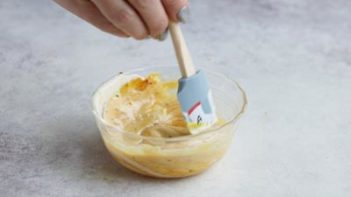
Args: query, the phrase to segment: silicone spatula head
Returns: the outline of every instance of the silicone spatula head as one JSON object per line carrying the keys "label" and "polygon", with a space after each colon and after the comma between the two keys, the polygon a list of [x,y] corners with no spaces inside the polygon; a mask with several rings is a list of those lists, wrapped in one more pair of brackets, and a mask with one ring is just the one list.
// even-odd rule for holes
{"label": "silicone spatula head", "polygon": [[193,75],[187,78],[183,78],[179,79],[178,98],[182,109],[183,115],[187,123],[188,127],[192,134],[196,134],[209,127],[214,124],[217,120],[214,103],[213,102],[211,90],[210,90],[208,81],[203,71],[199,70]]}
{"label": "silicone spatula head", "polygon": [[170,21],[169,28],[172,38],[173,44],[176,54],[179,66],[182,76],[179,80],[178,95],[178,99],[181,106],[184,117],[187,123],[188,128],[192,134],[196,134],[200,132],[214,124],[217,120],[215,109],[212,98],[212,96],[207,78],[203,71],[200,70],[196,71],[193,65],[192,60],[181,31],[179,25]]}

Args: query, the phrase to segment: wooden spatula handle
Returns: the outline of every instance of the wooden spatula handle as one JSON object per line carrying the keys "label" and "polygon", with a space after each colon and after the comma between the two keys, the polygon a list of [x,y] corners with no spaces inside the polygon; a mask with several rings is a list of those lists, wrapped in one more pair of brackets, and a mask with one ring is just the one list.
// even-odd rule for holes
{"label": "wooden spatula handle", "polygon": [[190,53],[186,44],[180,28],[178,24],[170,21],[169,26],[169,31],[170,31],[177,59],[180,70],[183,77],[187,78],[191,76],[196,73],[195,67],[194,67]]}

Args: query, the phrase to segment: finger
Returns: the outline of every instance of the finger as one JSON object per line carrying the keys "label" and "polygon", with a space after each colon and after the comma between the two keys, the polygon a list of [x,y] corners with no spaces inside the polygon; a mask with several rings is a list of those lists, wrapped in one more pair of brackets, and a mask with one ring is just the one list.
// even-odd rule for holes
{"label": "finger", "polygon": [[92,0],[95,4],[100,10],[105,17],[109,19],[109,21],[122,30],[137,39],[143,39],[147,37],[148,36],[148,32],[143,22],[140,18],[135,10],[128,5],[129,4],[122,0]]}
{"label": "finger", "polygon": [[178,21],[182,20],[178,17],[178,13],[182,10],[180,9],[185,8],[188,6],[188,0],[162,0],[162,2],[166,10],[169,17],[172,21]]}
{"label": "finger", "polygon": [[165,11],[161,1],[159,0],[128,0],[129,3],[137,10],[139,14],[142,18],[146,25],[151,36],[153,37],[157,37],[163,33],[166,29],[168,25],[168,17],[166,11]]}
{"label": "finger", "polygon": [[68,10],[79,17],[85,20],[96,27],[105,32],[122,37],[129,37],[128,35],[121,30],[117,28],[110,22],[105,18],[93,3],[87,0],[55,0],[55,2],[56,2],[64,8]]}

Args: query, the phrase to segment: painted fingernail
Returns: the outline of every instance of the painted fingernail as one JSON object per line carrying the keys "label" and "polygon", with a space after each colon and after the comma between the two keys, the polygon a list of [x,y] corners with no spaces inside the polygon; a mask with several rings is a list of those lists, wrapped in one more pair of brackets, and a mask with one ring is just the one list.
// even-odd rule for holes
{"label": "painted fingernail", "polygon": [[177,13],[177,17],[180,22],[184,23],[188,22],[190,14],[190,11],[188,6],[181,8],[181,10]]}
{"label": "painted fingernail", "polygon": [[167,37],[168,35],[168,27],[164,32],[157,36],[156,39],[160,41],[164,41]]}

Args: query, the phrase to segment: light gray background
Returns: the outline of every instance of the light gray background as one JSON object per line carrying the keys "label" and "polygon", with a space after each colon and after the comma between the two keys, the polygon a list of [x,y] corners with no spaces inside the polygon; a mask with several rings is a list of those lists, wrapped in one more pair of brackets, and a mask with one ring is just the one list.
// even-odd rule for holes
{"label": "light gray background", "polygon": [[177,180],[162,180],[146,178],[135,174],[114,163],[102,143],[91,112],[90,96],[100,83],[115,74],[133,67],[149,65],[175,65],[176,61],[169,39],[163,43],[151,40],[143,42],[121,39],[102,33],[68,13],[50,1],[40,1],[0,0],[0,196],[151,196],[155,197],[208,196],[268,196],[351,196],[351,0],[202,0],[192,1],[192,21],[183,28],[195,61],[198,66],[214,67],[239,81],[247,92],[249,99],[248,112],[242,121],[232,146],[224,158],[207,172],[195,177]]}

